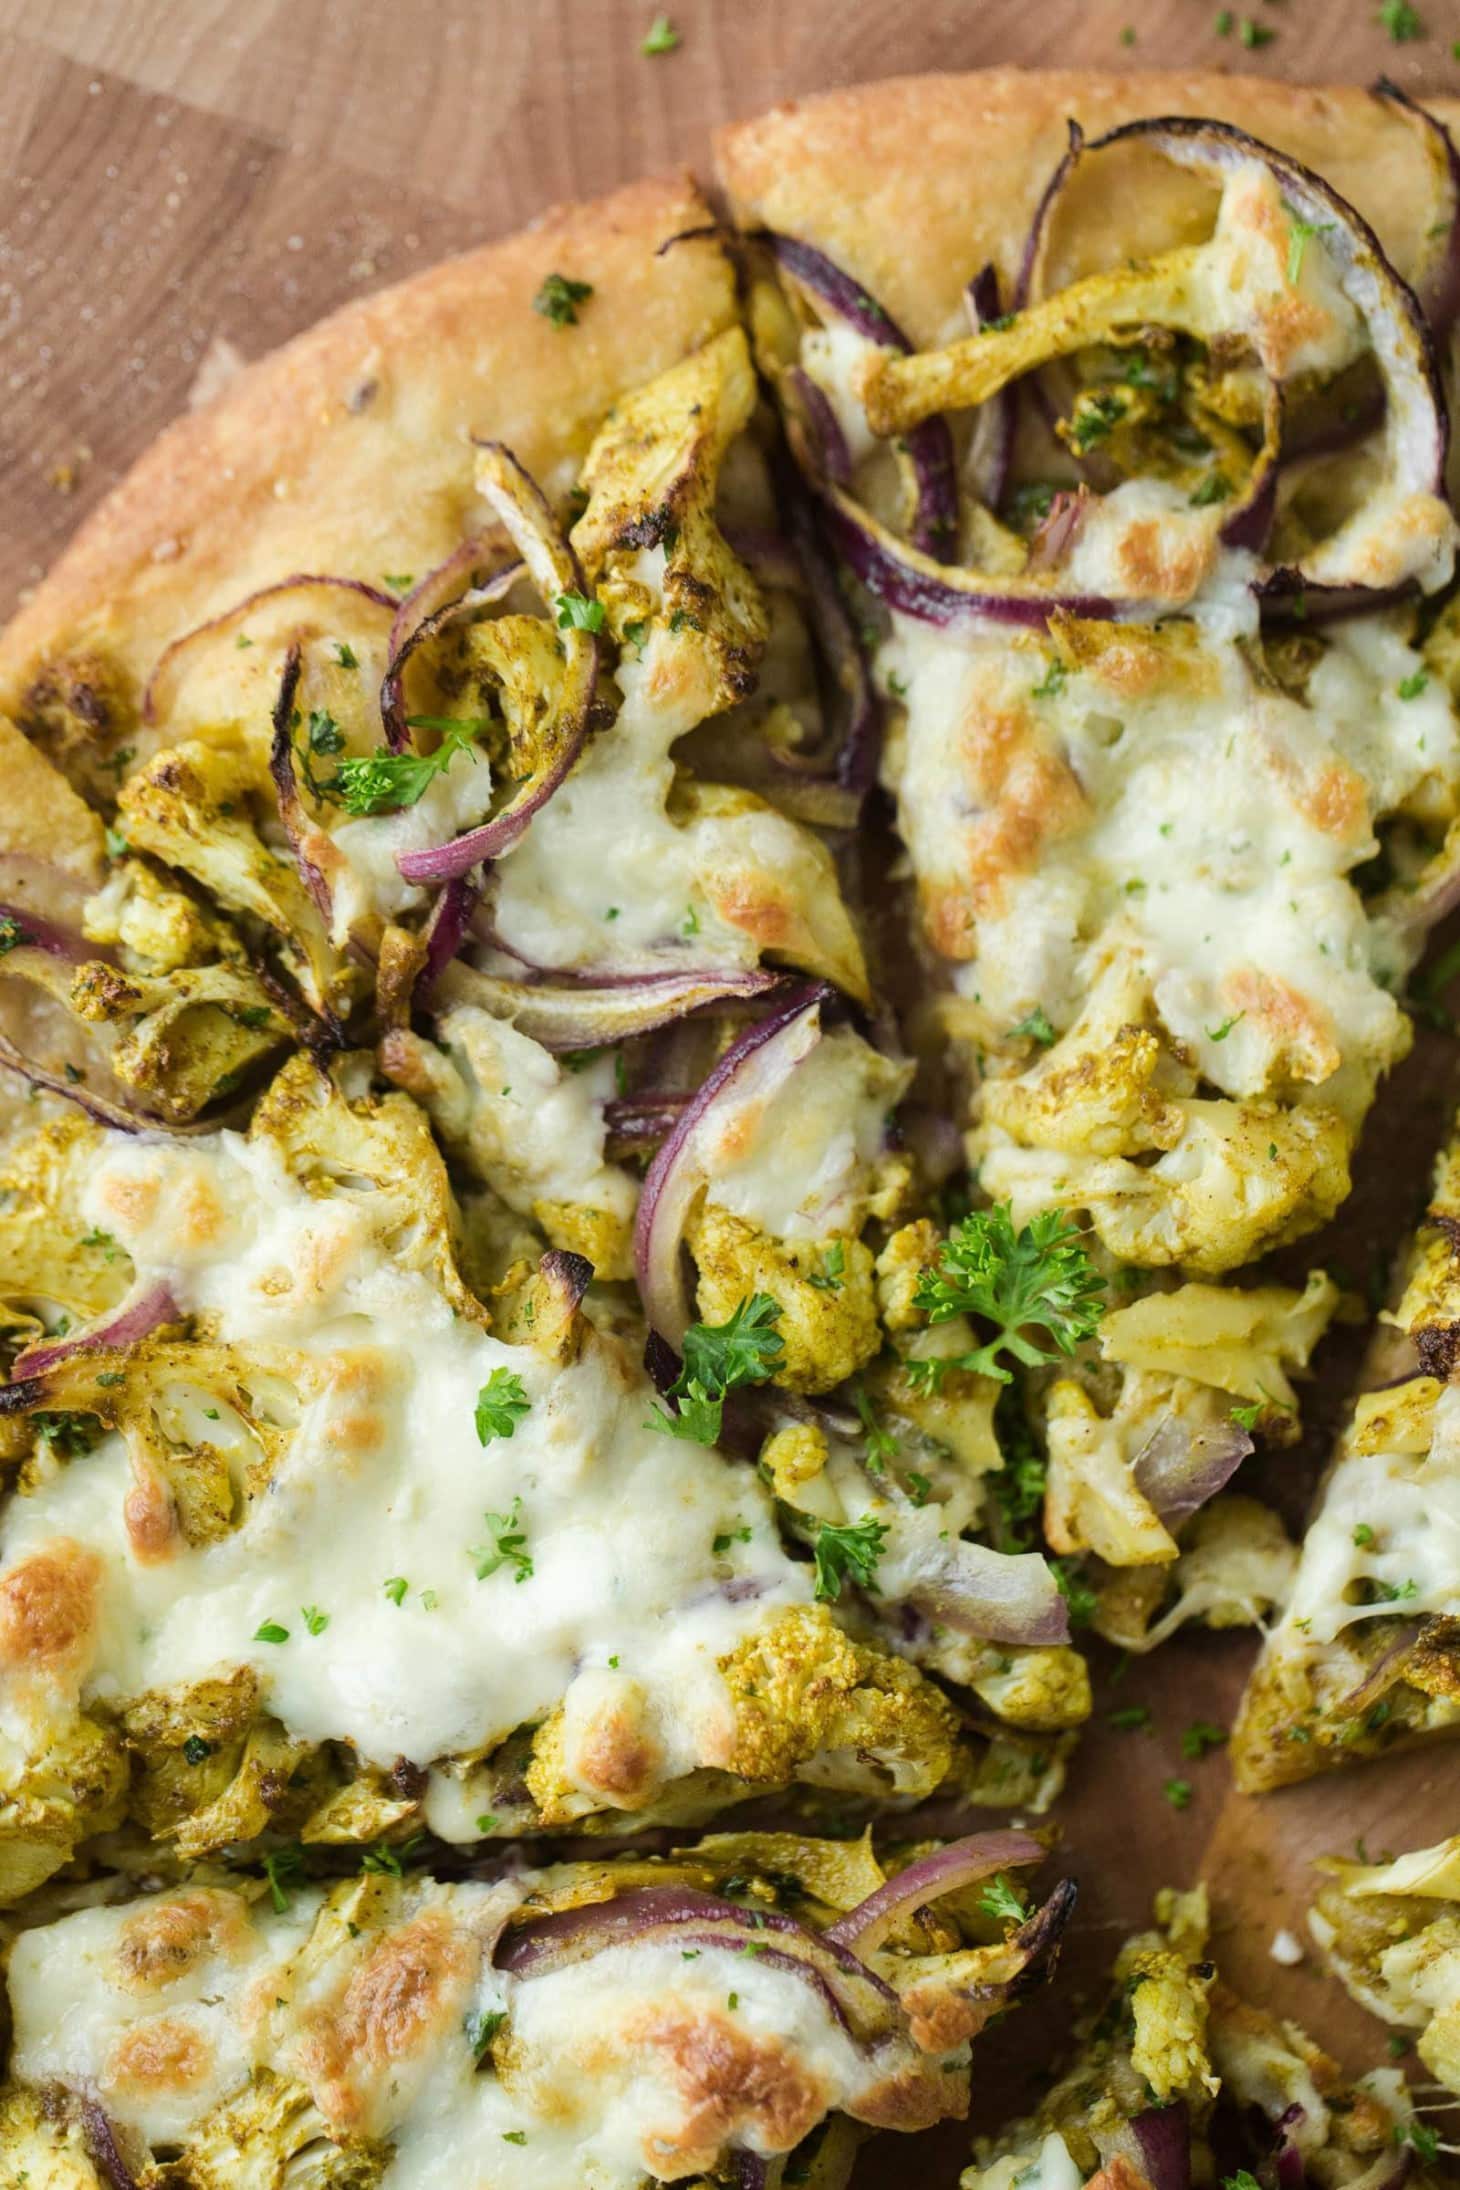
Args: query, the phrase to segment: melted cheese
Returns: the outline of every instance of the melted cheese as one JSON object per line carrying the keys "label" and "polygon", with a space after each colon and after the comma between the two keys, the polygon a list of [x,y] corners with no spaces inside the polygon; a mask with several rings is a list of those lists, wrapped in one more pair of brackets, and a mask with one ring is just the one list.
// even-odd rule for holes
{"label": "melted cheese", "polygon": [[[161,1557],[140,1557],[127,1531],[128,1454],[119,1434],[8,1505],[0,1576],[65,1541],[101,1558],[99,1633],[82,1694],[114,1701],[247,1663],[290,1733],[312,1741],[346,1738],[374,1765],[481,1751],[592,1683],[600,1714],[620,1690],[669,1777],[727,1758],[733,1727],[717,1661],[777,1609],[809,1597],[808,1574],[781,1551],[769,1498],[752,1472],[648,1427],[653,1393],[613,1343],[590,1336],[578,1359],[558,1368],[457,1318],[438,1291],[370,1235],[359,1197],[315,1195],[288,1176],[271,1144],[224,1135],[182,1146],[110,1137],[88,1185],[87,1218],[124,1245],[143,1280],[165,1279],[184,1310],[206,1317],[222,1338],[260,1351],[259,1392],[290,1433],[283,1462],[230,1535],[197,1549],[175,1538]],[[519,1376],[531,1407],[510,1435],[481,1446],[472,1420],[478,1393],[496,1370]],[[516,1500],[532,1576],[516,1581],[511,1561],[478,1580],[476,1547],[493,1548],[491,1515],[510,1516]],[[182,1392],[182,1434],[211,1437],[241,1468],[247,1448],[238,1418],[203,1419],[203,1394]],[[34,1700],[17,1676],[0,1697],[0,1730],[13,1742],[28,1740]],[[442,1831],[471,1837],[470,1804],[447,1786],[433,1815]],[[289,1630],[282,1645],[257,1639],[269,1622]],[[328,1624],[311,1635],[303,1607],[325,1613]],[[398,1605],[384,1587],[395,1576],[409,1585]]]}
{"label": "melted cheese", "polygon": [[[1447,1388],[1435,1407],[1435,1440],[1428,1454],[1346,1451],[1335,1466],[1305,1540],[1291,1602],[1272,1642],[1273,1650],[1302,1652],[1331,1642],[1354,1622],[1401,1613],[1405,1617],[1460,1613],[1460,1453],[1454,1438],[1460,1423],[1460,1390]],[[1362,1584],[1377,1592],[1373,1602],[1356,1601]]]}
{"label": "melted cheese", "polygon": [[781,951],[860,990],[863,975],[828,855],[810,834],[750,794],[678,783],[670,748],[699,720],[699,700],[674,682],[674,649],[656,627],[640,660],[627,647],[617,672],[624,699],[614,727],[595,741],[519,842],[496,863],[492,919],[504,948],[532,965],[565,969],[747,968],[756,965],[764,951]]}
{"label": "melted cheese", "polygon": [[[406,1881],[386,1924],[344,1924],[350,1904],[320,1919],[320,1893],[302,1890],[284,1915],[227,1891],[160,1894],[124,1906],[91,1908],[20,1936],[9,1964],[16,2078],[38,2086],[54,2081],[97,2098],[117,2124],[155,2144],[182,2143],[261,2066],[305,2085],[333,2134],[386,2138],[392,2147],[383,2190],[556,2190],[570,2180],[601,2190],[638,2190],[647,2171],[673,2178],[714,2164],[729,2143],[779,2152],[885,2077],[892,2063],[863,2057],[815,1984],[754,1956],[703,1942],[690,1954],[673,1941],[618,1945],[572,1965],[521,1979],[495,1971],[490,1957],[505,1918],[532,1885],[532,1874],[495,1884]],[[185,1944],[144,1988],[137,1983],[138,1939]],[[484,2013],[506,2017],[495,2059],[478,2065],[469,2030]]]}
{"label": "melted cheese", "polygon": [[765,1232],[788,1239],[819,1238],[861,1230],[870,1173],[886,1141],[888,1117],[911,1080],[911,1068],[884,1058],[850,1029],[840,1028],[817,1036],[809,1013],[800,1057],[773,1088],[736,1099],[732,1092],[709,1113],[696,1142],[697,1156],[708,1180],[708,1198]]}
{"label": "melted cheese", "polygon": [[1375,851],[1374,819],[1412,799],[1435,773],[1453,780],[1460,758],[1455,721],[1437,685],[1403,701],[1397,688],[1420,664],[1393,626],[1375,618],[1345,629],[1315,674],[1307,708],[1254,682],[1237,645],[1213,641],[1143,685],[1143,672],[1076,670],[1053,692],[1043,648],[953,636],[900,618],[885,660],[907,691],[907,731],[893,758],[893,782],[932,940],[964,964],[957,985],[1003,1031],[1041,1007],[1057,1029],[1074,1019],[1105,956],[1122,950],[1142,969],[1168,1030],[1191,1051],[1204,1078],[1231,1096],[1256,1094],[1293,1076],[1320,1085],[1351,1058],[1382,1064],[1403,1049],[1403,1020],[1388,990],[1403,952],[1397,937],[1372,925],[1347,876]]}

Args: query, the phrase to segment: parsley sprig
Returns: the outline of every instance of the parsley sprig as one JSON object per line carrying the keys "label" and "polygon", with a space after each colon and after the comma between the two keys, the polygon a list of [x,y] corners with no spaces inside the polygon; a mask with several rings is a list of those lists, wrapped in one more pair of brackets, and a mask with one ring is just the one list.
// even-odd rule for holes
{"label": "parsley sprig", "polygon": [[858,1522],[841,1525],[823,1521],[819,1525],[814,1545],[815,1575],[815,1596],[819,1601],[836,1602],[848,1579],[871,1593],[877,1593],[876,1570],[888,1532],[886,1525],[869,1515]]}
{"label": "parsley sprig", "polygon": [[326,794],[353,816],[367,816],[401,810],[418,802],[433,782],[450,767],[457,753],[465,752],[475,757],[475,739],[480,723],[465,720],[449,729],[433,754],[394,753],[383,747],[368,756],[344,755],[326,788]]}
{"label": "parsley sprig", "polygon": [[[945,1241],[938,1269],[921,1273],[914,1302],[934,1326],[967,1314],[996,1325],[996,1335],[985,1344],[959,1356],[908,1361],[908,1372],[918,1381],[936,1387],[946,1369],[956,1367],[1009,1383],[1012,1373],[997,1357],[1006,1352],[1030,1368],[1073,1353],[1079,1342],[1093,1334],[1104,1311],[1105,1279],[1097,1274],[1075,1226],[1062,1211],[1041,1212],[1016,1232],[1008,1203],[961,1219]],[[1044,1344],[1028,1334],[1042,1331]]]}
{"label": "parsley sprig", "polygon": [[767,1381],[784,1350],[784,1341],[774,1327],[781,1314],[780,1304],[770,1295],[758,1293],[740,1301],[727,1321],[721,1325],[691,1324],[684,1334],[681,1371],[666,1393],[679,1404],[677,1414],[655,1407],[648,1426],[684,1439],[711,1446],[718,1441],[722,1427],[724,1398],[734,1387]]}

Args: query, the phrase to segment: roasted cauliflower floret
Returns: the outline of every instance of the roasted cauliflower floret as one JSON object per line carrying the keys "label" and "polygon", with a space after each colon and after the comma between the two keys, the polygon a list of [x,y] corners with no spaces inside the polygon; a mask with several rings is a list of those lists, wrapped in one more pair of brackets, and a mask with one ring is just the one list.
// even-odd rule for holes
{"label": "roasted cauliflower floret", "polygon": [[1288,1372],[1304,1370],[1337,1305],[1338,1289],[1323,1272],[1313,1271],[1302,1293],[1280,1286],[1239,1287],[1192,1283],[1149,1294],[1105,1315],[1098,1334],[1102,1358],[1128,1370],[1166,1375],[1210,1387],[1263,1410],[1256,1419],[1269,1441],[1289,1442],[1297,1435],[1297,1401]]}
{"label": "roasted cauliflower floret", "polygon": [[122,1822],[129,1788],[126,1756],[114,1732],[88,1717],[76,1713],[15,1776],[0,1779],[0,1905],[11,1906],[69,1862],[77,1847],[93,1834],[114,1829]]}
{"label": "roasted cauliflower floret", "polygon": [[[698,1268],[698,1303],[701,1319],[714,1326],[726,1322],[743,1300],[759,1293],[772,1297],[781,1309],[776,1328],[785,1345],[776,1365],[777,1381],[792,1390],[818,1394],[832,1389],[870,1361],[880,1348],[870,1251],[859,1239],[840,1237],[807,1241],[776,1238],[707,1199],[690,1222],[687,1237]],[[830,1255],[840,1272],[835,1291],[825,1280]]]}
{"label": "roasted cauliflower floret", "polygon": [[96,2168],[78,2111],[56,2105],[49,2095],[14,2085],[0,2089],[0,2190],[108,2190],[104,2177]]}
{"label": "roasted cauliflower floret", "polygon": [[1299,1557],[1275,1512],[1253,1500],[1235,1494],[1218,1498],[1191,1518],[1174,1565],[1117,1570],[1098,1576],[1094,1625],[1101,1634],[1119,1647],[1140,1653],[1155,1647],[1190,1619],[1214,1628],[1261,1624],[1287,1601]]}
{"label": "roasted cauliflower floret", "polygon": [[1329,1963],[1353,1997],[1389,2023],[1419,2032],[1416,2051],[1428,2070],[1452,2091],[1460,2095],[1460,1839],[1453,1838],[1377,1865],[1330,1857],[1319,1866],[1328,1875],[1309,1917],[1310,1928]]}
{"label": "roasted cauliflower floret", "polygon": [[118,1080],[142,1093],[165,1118],[186,1123],[215,1099],[231,1093],[247,1073],[291,1036],[290,1023],[259,979],[248,967],[223,962],[153,975],[129,974],[98,960],[79,967],[72,984],[71,1003],[78,1017],[119,1030],[107,1060]]}
{"label": "roasted cauliflower floret", "polygon": [[317,1193],[363,1195],[378,1239],[392,1249],[404,1266],[427,1272],[459,1313],[483,1324],[488,1313],[460,1278],[454,1251],[460,1221],[443,1164],[424,1112],[406,1094],[347,1098],[340,1070],[331,1077],[305,1056],[295,1056],[280,1071],[255,1111],[251,1131],[277,1143],[291,1172]]}
{"label": "roasted cauliflower floret", "polygon": [[226,910],[256,920],[271,933],[285,963],[315,1008],[328,1007],[334,996],[338,971],[322,917],[287,849],[272,850],[260,832],[276,815],[276,798],[265,768],[244,751],[189,741],[155,756],[123,784],[118,810],[129,843],[191,876]]}
{"label": "roasted cauliflower floret", "polygon": [[75,1111],[10,1143],[0,1164],[0,1205],[3,1209],[4,1237],[0,1258],[0,1298],[29,1317],[41,1309],[60,1310],[73,1324],[91,1320],[122,1300],[132,1280],[132,1262],[115,1240],[88,1224],[81,1212],[87,1176],[102,1138],[99,1128]]}
{"label": "roasted cauliflower floret", "polygon": [[242,964],[247,954],[234,926],[204,900],[185,891],[177,881],[143,857],[125,857],[114,866],[105,883],[85,906],[83,932],[89,941],[121,951],[128,967],[160,975],[221,960]]}
{"label": "roasted cauliflower floret", "polygon": [[1125,1984],[1132,2024],[1131,2065],[1147,2083],[1159,2104],[1202,2090],[1214,2096],[1219,2087],[1206,2050],[1208,1975],[1198,1976],[1190,1960],[1181,1953],[1148,1944],[1122,1954],[1116,1964],[1116,1976]]}
{"label": "roasted cauliflower floret", "polygon": [[869,1793],[930,1794],[951,1769],[957,1724],[946,1700],[908,1665],[856,1643],[835,1626],[827,1609],[819,1606],[792,1609],[742,1644],[721,1665],[735,1710],[737,1733],[731,1769],[747,1780],[782,1786],[800,1777],[814,1782],[822,1777],[821,1760],[831,1751],[838,1755],[838,1784],[845,1784],[840,1767],[859,1759]]}
{"label": "roasted cauliflower floret", "polygon": [[171,2190],[277,2190],[286,2181],[308,2182],[309,2190],[375,2190],[392,2160],[390,2142],[338,2136],[317,2108],[306,2086],[261,2068],[245,2091],[212,2114],[189,2136],[185,2155],[164,2165],[160,2179]]}
{"label": "roasted cauliflower floret", "polygon": [[632,1275],[632,1231],[637,1195],[629,1173],[605,1160],[604,1104],[613,1092],[613,1059],[606,1057],[576,1072],[567,1068],[536,1041],[474,1004],[446,1011],[439,1023],[439,1046],[403,1029],[390,1033],[382,1046],[382,1065],[391,1080],[421,1100],[451,1154],[519,1214],[536,1222],[553,1246],[585,1256],[603,1281],[621,1281]]}
{"label": "roasted cauliflower floret", "polygon": [[651,654],[654,678],[677,687],[693,721],[719,712],[749,694],[768,629],[764,605],[751,575],[729,549],[714,520],[715,489],[727,449],[747,425],[756,400],[756,382],[744,333],[732,328],[616,406],[590,450],[581,479],[589,498],[572,540],[620,643],[635,643],[630,627],[653,623],[653,638],[636,642]]}
{"label": "roasted cauliflower floret", "polygon": [[1122,1156],[1090,1157],[1013,1144],[994,1131],[980,1143],[982,1183],[990,1194],[1010,1200],[1018,1223],[1044,1208],[1084,1209],[1103,1244],[1121,1262],[1150,1267],[1178,1263],[1200,1274],[1220,1274],[1327,1221],[1348,1195],[1352,1128],[1336,1109],[1315,1102],[1287,1109],[1269,1101],[1191,1100],[1182,1100],[1183,1130],[1169,1152],[1142,1166]]}

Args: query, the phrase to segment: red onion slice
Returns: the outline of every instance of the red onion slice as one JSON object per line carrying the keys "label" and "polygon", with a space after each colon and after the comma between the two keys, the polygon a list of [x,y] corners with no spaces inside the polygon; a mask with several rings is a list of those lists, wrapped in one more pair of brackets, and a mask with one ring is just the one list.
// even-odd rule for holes
{"label": "red onion slice", "polygon": [[0,967],[18,950],[30,948],[73,964],[83,963],[90,959],[108,958],[108,953],[88,943],[85,938],[55,922],[41,918],[18,904],[0,902],[0,922],[7,923],[17,938],[0,959]]}
{"label": "red onion slice", "polygon": [[302,668],[302,654],[296,642],[288,648],[278,696],[272,714],[272,737],[269,762],[281,819],[300,876],[327,925],[332,913],[332,892],[324,872],[304,850],[304,839],[309,826],[299,797],[293,754],[295,700]]}
{"label": "red onion slice", "polygon": [[1066,1644],[1070,1638],[1068,1608],[1053,1573],[1040,1553],[1007,1553],[960,1538],[940,1547],[943,1563],[938,1573],[912,1583],[907,1599],[924,1614],[951,1629],[992,1641],[1033,1646]]}
{"label": "red onion slice", "polygon": [[[1010,382],[981,410],[968,472],[970,483],[985,506],[997,515],[1007,490],[1016,439],[1018,418],[1018,382]],[[1001,317],[999,278],[993,263],[986,264],[970,281],[965,288],[965,306],[972,330],[977,333]]]}
{"label": "red onion slice", "polygon": [[417,1000],[424,1003],[447,966],[459,956],[481,896],[480,885],[474,877],[453,877],[436,896],[425,930],[426,954],[414,988]]}
{"label": "red onion slice", "polygon": [[959,1891],[1000,1870],[1044,1862],[1048,1850],[1031,1835],[1013,1830],[964,1837],[907,1866],[828,1928],[825,1938],[864,1955],[876,1950],[901,1917],[945,1895]]}
{"label": "red onion slice", "polygon": [[1444,343],[1460,314],[1460,159],[1448,127],[1395,83],[1382,75],[1373,87],[1375,95],[1393,105],[1416,123],[1425,140],[1436,173],[1436,202],[1433,217],[1427,225],[1427,241],[1434,245],[1412,283],[1437,342]]}
{"label": "red onion slice", "polygon": [[11,1373],[15,1378],[42,1375],[76,1355],[104,1348],[121,1348],[135,1343],[163,1324],[178,1320],[181,1312],[167,1284],[160,1282],[134,1289],[127,1299],[98,1322],[77,1333],[29,1347],[15,1359]]}
{"label": "red onion slice", "polygon": [[440,978],[435,1005],[438,1013],[459,1004],[478,1004],[497,1018],[508,1020],[551,1052],[569,1052],[612,1045],[674,1022],[693,1012],[721,1004],[765,999],[784,992],[788,984],[783,976],[760,970],[718,972],[714,969],[694,969],[598,985],[562,984],[508,980],[459,964]]}
{"label": "red onion slice", "polygon": [[[411,742],[404,701],[404,674],[411,659],[425,643],[458,624],[471,621],[504,598],[524,574],[521,559],[513,559],[479,586],[452,596],[411,622],[406,615],[411,602],[438,591],[467,550],[461,550],[420,585],[398,612],[392,626],[387,667],[382,680],[379,703],[386,742],[393,752],[407,751]],[[466,546],[474,551],[478,544],[475,540]],[[468,571],[476,565],[474,559],[465,566]]]}
{"label": "red onion slice", "polygon": [[811,443],[812,468],[821,471],[839,485],[850,488],[854,469],[850,449],[835,410],[824,390],[804,368],[795,365],[786,372],[785,381],[801,411],[803,428]]}
{"label": "red onion slice", "polygon": [[324,589],[348,592],[394,615],[399,605],[395,595],[358,579],[334,575],[295,574],[251,592],[233,606],[185,632],[167,645],[155,664],[145,686],[140,705],[141,720],[150,727],[156,724],[160,713],[159,692],[180,656],[202,639],[218,635],[266,601],[295,590]]}
{"label": "red onion slice", "polygon": [[835,994],[825,983],[803,984],[735,1042],[709,1074],[648,1168],[638,1206],[634,1243],[636,1276],[646,1318],[653,1332],[677,1349],[690,1319],[683,1267],[683,1240],[690,1209],[703,1178],[697,1155],[698,1130],[723,1099],[767,1095],[780,1086],[820,1039],[820,1010]]}
{"label": "red onion slice", "polygon": [[[586,741],[598,665],[598,647],[593,635],[574,626],[559,632],[565,664],[562,692],[555,724],[555,746],[548,764],[518,786],[504,808],[489,820],[448,844],[397,855],[396,866],[408,882],[446,882],[511,848],[564,780]],[[527,573],[550,612],[560,595],[586,593],[586,582],[576,556],[561,532],[539,488],[504,445],[490,441],[479,448],[477,482],[518,551]]]}
{"label": "red onion slice", "polygon": [[[933,417],[923,420],[902,437],[916,482],[917,500],[911,535],[918,550],[939,562],[957,553],[958,525],[957,479],[952,437],[945,418]],[[913,344],[887,311],[826,255],[800,239],[768,230],[764,237],[780,267],[842,321],[871,342],[911,355]]]}
{"label": "red onion slice", "polygon": [[1153,2190],[1191,2190],[1191,2141],[1189,2113],[1185,2101],[1179,2100],[1160,2108],[1149,2108],[1132,2118],[1130,2126],[1140,2151],[1144,2169]]}
{"label": "red onion slice", "polygon": [[777,482],[793,548],[805,583],[809,620],[822,673],[822,708],[830,716],[834,697],[841,725],[834,732],[837,785],[862,799],[876,780],[882,741],[882,708],[852,616],[824,552],[813,504],[790,466],[782,466]]}
{"label": "red onion slice", "polygon": [[1224,1488],[1242,1462],[1256,1449],[1251,1435],[1231,1422],[1214,1428],[1192,1428],[1169,1414],[1152,1434],[1131,1465],[1136,1486],[1166,1524],[1178,1525]]}
{"label": "red onion slice", "polygon": [[1103,596],[1062,592],[1035,578],[1001,578],[937,564],[900,541],[838,489],[825,482],[820,491],[834,547],[860,582],[892,609],[937,626],[1001,624],[1044,629],[1056,611],[1078,618],[1116,620],[1130,605]]}
{"label": "red onion slice", "polygon": [[[625,1155],[651,1153],[659,1147],[678,1122],[692,1097],[684,1094],[644,1094],[610,1099],[603,1108],[606,1137],[605,1153],[610,1161],[621,1160]],[[669,1374],[671,1382],[677,1372],[677,1362]]]}

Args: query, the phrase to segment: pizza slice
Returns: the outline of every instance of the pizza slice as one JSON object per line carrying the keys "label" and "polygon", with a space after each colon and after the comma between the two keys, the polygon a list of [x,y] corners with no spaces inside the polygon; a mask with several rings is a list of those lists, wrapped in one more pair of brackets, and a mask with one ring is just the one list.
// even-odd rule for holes
{"label": "pizza slice", "polygon": [[1389,2048],[1398,2055],[1408,2048],[1404,2032],[1414,2032],[1417,2057],[1438,2081],[1427,2137],[1443,2149],[1454,2151],[1452,2116],[1460,2093],[1460,1844],[1451,1839],[1372,1864],[1361,1853],[1357,1859],[1327,1858],[1319,1867],[1328,1875],[1309,1914],[1309,1926],[1328,1963],[1356,2001],[1396,2029]]}
{"label": "pizza slice", "polygon": [[667,1857],[513,1869],[496,1878],[437,1879],[380,1850],[357,1877],[313,1880],[281,1849],[263,1880],[192,1884],[35,1917],[12,1940],[7,1965],[11,2034],[9,2080],[0,2090],[0,2181],[93,2190],[131,2180],[203,2190],[300,2178],[337,2190],[472,2178],[506,2186],[587,2178],[609,2190],[704,2177],[766,2185],[791,2179],[842,2190],[860,2136],[875,2128],[912,2131],[967,2111],[972,2039],[1051,1968],[1074,1891],[1066,1884],[1035,1910],[1008,1874],[1045,1852],[1024,1834],[999,1834],[925,1851],[884,1871],[869,1845],[774,1835],[721,1835]]}
{"label": "pizza slice", "polygon": [[908,1020],[920,1052],[951,1059],[979,1189],[1012,1229],[1070,1223],[1091,1234],[1111,1295],[1097,1344],[1029,1394],[1048,1544],[1084,1562],[1104,1632],[1142,1648],[1188,1617],[1261,1618],[1279,1599],[1292,1561],[1280,1533],[1244,1501],[1191,1520],[1252,1446],[1297,1435],[1294,1386],[1337,1296],[1319,1272],[1299,1294],[1230,1275],[1326,1220],[1348,1195],[1350,1156],[1378,1080],[1411,1040],[1397,993],[1451,892],[1460,761],[1452,683],[1454,523],[1444,499],[1444,344],[1453,312],[1435,237],[1448,231],[1453,156],[1441,120],[1390,92],[1307,95],[1219,78],[1093,80],[996,74],[871,87],[799,105],[722,133],[719,165],[750,252],[750,323],[797,462],[792,521],[855,596],[847,624],[882,722],[881,779],[896,806],[925,991]]}
{"label": "pizza slice", "polygon": [[1031,2116],[976,2142],[976,2161],[961,2177],[963,2190],[1079,2190],[1169,2190],[1174,2183],[1221,2181],[1242,2186],[1267,2179],[1320,2184],[1327,2190],[1379,2190],[1397,2179],[1425,2185],[1436,2153],[1430,2133],[1411,2105],[1400,2071],[1379,2069],[1353,2082],[1300,2028],[1240,1999],[1223,1984],[1209,1955],[1207,1893],[1200,1886],[1188,1894],[1164,1890],[1155,1897],[1156,1926],[1126,1941],[1115,1960],[1110,1991],[1099,2011],[1076,2026],[1077,2050]]}
{"label": "pizza slice", "polygon": [[1250,1791],[1286,1784],[1392,1748],[1444,1737],[1460,1725],[1457,1643],[1460,1615],[1460,1480],[1449,1425],[1460,1294],[1455,1227],[1460,1216],[1460,1153],[1453,1142],[1439,1160],[1431,1202],[1412,1249],[1402,1296],[1378,1335],[1358,1398],[1318,1496],[1287,1603],[1265,1639],[1233,1732],[1232,1761],[1239,1785]]}

